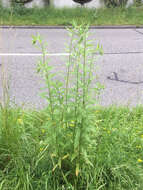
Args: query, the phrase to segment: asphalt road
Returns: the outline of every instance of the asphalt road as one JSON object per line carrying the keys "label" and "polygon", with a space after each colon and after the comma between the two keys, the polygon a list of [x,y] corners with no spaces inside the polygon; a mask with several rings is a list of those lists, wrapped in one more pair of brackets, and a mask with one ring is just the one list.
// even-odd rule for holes
{"label": "asphalt road", "polygon": [[[143,29],[91,29],[91,39],[96,39],[95,44],[98,42],[103,45],[104,55],[95,63],[99,68],[97,72],[98,76],[98,81],[102,83],[105,87],[100,97],[100,104],[106,106],[113,104],[134,106],[143,103]],[[10,94],[12,99],[14,99],[17,104],[24,104],[27,106],[41,107],[46,104],[45,100],[41,99],[39,95],[39,90],[44,85],[41,81],[39,76],[36,73],[36,65],[39,58],[40,60],[39,50],[32,46],[32,35],[39,33],[48,44],[48,50],[50,61],[50,63],[56,67],[56,72],[64,71],[65,69],[64,64],[67,58],[68,58],[65,53],[65,46],[69,41],[69,37],[66,30],[62,29],[0,29],[0,70],[2,70],[2,63],[8,71],[9,69],[10,79]],[[0,97],[2,93],[2,89],[0,86]]]}

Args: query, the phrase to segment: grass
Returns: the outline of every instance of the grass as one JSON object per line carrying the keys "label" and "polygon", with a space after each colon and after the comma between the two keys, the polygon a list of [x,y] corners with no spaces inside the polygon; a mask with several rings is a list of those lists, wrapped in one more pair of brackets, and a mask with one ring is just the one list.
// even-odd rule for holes
{"label": "grass", "polygon": [[143,8],[141,5],[140,7],[120,8],[115,8],[93,9],[77,8],[71,9],[69,8],[57,9],[50,7],[44,9],[32,8],[34,9],[29,9],[18,7],[16,7],[12,9],[5,9],[1,7],[0,8],[0,24],[3,25],[70,25],[73,19],[79,23],[83,22],[83,21],[91,24],[92,25],[136,25],[138,26],[143,24]]}
{"label": "grass", "polygon": [[[63,158],[60,168],[53,169],[53,161],[54,156],[49,139],[50,139],[49,133],[46,129],[50,120],[46,109],[39,111],[27,111],[17,108],[12,108],[7,111],[7,124],[3,127],[0,128],[0,189],[5,190],[7,189],[12,190],[16,189],[23,190],[33,189],[34,190],[39,190],[76,189],[74,186],[76,176],[72,165],[67,157]],[[143,174],[142,176],[143,164],[143,107],[136,107],[131,110],[126,107],[110,107],[106,108],[100,107],[97,109],[93,110],[95,118],[95,126],[97,133],[94,137],[92,133],[89,138],[97,138],[95,153],[91,160],[94,165],[90,168],[90,176],[86,177],[86,173],[87,171],[81,168],[77,189],[92,189],[96,190],[101,188],[103,190],[119,190],[123,189],[136,190],[142,189],[143,185]],[[66,131],[62,128],[62,132],[65,137],[65,142],[69,141],[68,133],[73,129],[69,125],[69,129]],[[3,112],[1,109],[0,114],[0,121],[1,127],[3,122]],[[63,154],[67,154],[66,150]],[[10,130],[5,130],[5,127]]]}

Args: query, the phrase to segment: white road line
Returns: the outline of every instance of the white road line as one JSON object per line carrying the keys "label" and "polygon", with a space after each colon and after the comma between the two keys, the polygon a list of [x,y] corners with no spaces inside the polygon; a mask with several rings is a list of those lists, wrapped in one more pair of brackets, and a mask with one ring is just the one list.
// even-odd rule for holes
{"label": "white road line", "polygon": [[[40,53],[0,53],[0,56],[41,56],[44,54]],[[69,56],[69,53],[47,53],[46,56]]]}
{"label": "white road line", "polygon": [[[10,56],[8,57],[13,56],[28,56],[26,57],[31,56],[31,57],[34,56],[32,57],[36,56],[39,57],[37,56],[41,56],[44,54],[40,53],[0,53],[0,56]],[[124,55],[131,54],[143,54],[143,52],[139,51],[141,52],[104,52],[104,55],[108,55],[121,54],[119,55],[126,54]],[[56,56],[54,57],[59,56],[67,56],[71,55],[68,53],[47,53],[46,56],[50,56],[53,57]],[[96,53],[94,54],[98,54],[100,53]]]}

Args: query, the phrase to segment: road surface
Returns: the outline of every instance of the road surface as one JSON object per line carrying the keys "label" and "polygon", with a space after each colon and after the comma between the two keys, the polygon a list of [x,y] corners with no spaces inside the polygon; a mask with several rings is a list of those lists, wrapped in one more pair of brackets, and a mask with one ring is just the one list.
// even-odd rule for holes
{"label": "road surface", "polygon": [[[134,106],[143,103],[143,29],[91,29],[91,39],[96,40],[95,43],[99,42],[103,46],[104,54],[95,64],[99,67],[97,72],[98,76],[98,81],[102,83],[105,87],[100,96],[100,105],[107,106],[113,104]],[[12,29],[0,29],[0,70],[2,70],[2,64],[9,70],[10,78],[10,94],[12,99],[15,99],[16,104],[25,104],[26,106],[43,107],[47,103],[39,95],[39,89],[45,85],[41,82],[40,78],[36,73],[36,65],[42,53],[32,45],[32,35],[39,33],[48,44],[48,56],[52,65],[56,66],[56,71],[64,70],[64,63],[68,57],[65,50],[65,46],[69,41],[69,37],[67,31],[63,29],[18,29],[14,28]],[[2,93],[2,89],[0,86],[0,97]]]}

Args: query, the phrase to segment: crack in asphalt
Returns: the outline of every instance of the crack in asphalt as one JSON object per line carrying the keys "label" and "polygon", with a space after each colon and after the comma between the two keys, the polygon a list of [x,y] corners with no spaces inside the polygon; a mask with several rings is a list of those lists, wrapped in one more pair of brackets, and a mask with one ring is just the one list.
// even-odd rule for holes
{"label": "crack in asphalt", "polygon": [[143,82],[143,81],[137,81],[139,82],[135,81],[131,81],[119,79],[118,74],[119,73],[113,72],[112,73],[113,77],[109,76],[105,77],[108,79],[113,81],[125,83],[132,84],[142,84]]}
{"label": "crack in asphalt", "polygon": [[143,32],[138,31],[137,29],[133,29],[134,32],[135,30],[135,32],[140,34],[143,35]]}

